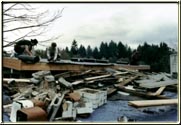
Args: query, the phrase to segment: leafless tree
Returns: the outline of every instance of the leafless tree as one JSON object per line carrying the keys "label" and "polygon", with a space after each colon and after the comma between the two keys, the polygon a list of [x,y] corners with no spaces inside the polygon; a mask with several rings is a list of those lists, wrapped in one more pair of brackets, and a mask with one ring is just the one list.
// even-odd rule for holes
{"label": "leafless tree", "polygon": [[[53,13],[48,11],[49,10],[38,11],[38,8],[34,8],[33,9],[32,4],[24,3],[3,3],[3,12],[2,10],[3,16],[3,48],[6,47],[12,46],[15,42],[24,38],[28,38],[35,37],[41,35],[42,35],[48,31],[48,27],[61,17],[63,12],[64,8],[61,9],[54,12]],[[41,42],[40,45],[43,42],[48,41],[59,38],[59,36],[52,36],[52,37],[42,40],[44,41],[39,41]],[[12,34],[14,37],[10,41],[9,37],[10,39]]]}

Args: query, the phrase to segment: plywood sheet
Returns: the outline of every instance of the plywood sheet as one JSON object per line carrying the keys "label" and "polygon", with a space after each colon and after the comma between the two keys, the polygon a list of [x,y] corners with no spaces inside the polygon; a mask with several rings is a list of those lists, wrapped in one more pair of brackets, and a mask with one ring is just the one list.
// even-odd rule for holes
{"label": "plywood sheet", "polygon": [[154,88],[158,88],[164,86],[173,85],[178,83],[178,81],[176,80],[167,80],[167,81],[153,82],[149,84],[147,83],[143,83],[139,85],[139,86],[150,89]]}

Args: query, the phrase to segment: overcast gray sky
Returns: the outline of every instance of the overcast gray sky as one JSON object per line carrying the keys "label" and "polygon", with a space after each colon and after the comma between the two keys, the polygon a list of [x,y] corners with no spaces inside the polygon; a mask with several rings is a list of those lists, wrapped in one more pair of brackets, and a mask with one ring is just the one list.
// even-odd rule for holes
{"label": "overcast gray sky", "polygon": [[[92,47],[99,46],[102,41],[106,42],[110,42],[112,40],[116,42],[122,41],[122,43],[126,44],[132,48],[136,48],[140,44],[146,41],[150,44],[158,44],[163,41],[167,43],[171,47],[176,48],[178,43],[177,41],[178,39],[178,5],[175,3],[113,3],[93,3],[89,4],[81,3],[70,3],[66,4],[60,3],[46,3],[41,4],[33,4],[34,7],[38,7],[44,10],[48,9],[51,12],[55,11],[59,9],[65,8],[62,17],[53,24],[50,28],[48,33],[42,37],[35,37],[38,39],[43,41],[44,37],[56,35],[62,35],[60,39],[56,41],[59,47],[63,48],[70,47],[74,38],[78,41],[78,45],[83,44],[86,48],[89,44]],[[44,44],[48,45],[51,43],[46,43]]]}

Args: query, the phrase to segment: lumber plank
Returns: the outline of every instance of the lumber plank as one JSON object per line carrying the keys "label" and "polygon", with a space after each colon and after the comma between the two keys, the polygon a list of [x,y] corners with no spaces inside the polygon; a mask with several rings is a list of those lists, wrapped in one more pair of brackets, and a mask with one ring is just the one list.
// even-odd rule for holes
{"label": "lumber plank", "polygon": [[62,77],[61,76],[58,80],[59,82],[63,84],[63,85],[67,87],[71,87],[73,85],[71,83],[67,81]]}
{"label": "lumber plank", "polygon": [[160,95],[166,87],[164,86],[162,87],[161,87],[157,90],[155,94],[158,95]]}
{"label": "lumber plank", "polygon": [[156,80],[150,79],[145,79],[143,80],[135,80],[136,83],[140,84],[144,83],[145,84],[149,84],[155,82],[156,82]]}
{"label": "lumber plank", "polygon": [[65,72],[58,74],[54,75],[55,78],[64,77],[65,78],[66,77],[70,77],[70,72],[68,71],[69,72]]}
{"label": "lumber plank", "polygon": [[114,67],[117,69],[119,69],[121,66],[122,69],[133,70],[150,70],[150,66],[148,65],[128,65],[120,64],[122,65],[119,64]]}
{"label": "lumber plank", "polygon": [[81,83],[84,83],[84,80],[78,80],[71,83],[73,85],[77,85]]}
{"label": "lumber plank", "polygon": [[161,87],[164,86],[172,85],[177,84],[177,80],[166,80],[168,81],[163,81],[151,83],[147,84],[149,83],[142,83],[138,86],[150,89],[155,88]]}
{"label": "lumber plank", "polygon": [[111,76],[111,74],[108,74],[106,75],[97,76],[93,77],[86,78],[83,80],[88,81],[97,79],[104,78]]}
{"label": "lumber plank", "polygon": [[121,90],[125,92],[130,93],[134,95],[146,98],[150,99],[153,98],[167,99],[168,99],[170,98],[162,95],[151,95],[147,93],[135,90],[128,89],[124,86],[114,86],[117,87],[118,90]]}
{"label": "lumber plank", "polygon": [[98,79],[89,81],[85,81],[86,84],[98,82],[102,82],[105,81],[109,82],[116,81],[116,78],[100,78],[102,79]]}
{"label": "lumber plank", "polygon": [[108,96],[112,94],[118,90],[115,88],[108,88],[107,93]]}
{"label": "lumber plank", "polygon": [[79,101],[81,97],[82,96],[78,93],[80,92],[72,92],[74,93],[70,93],[68,94],[70,98],[74,100],[75,101]]}
{"label": "lumber plank", "polygon": [[166,87],[164,86],[162,87],[160,87],[155,93],[149,92],[147,93],[150,95],[155,95],[153,96],[160,95]]}
{"label": "lumber plank", "polygon": [[178,99],[162,99],[160,100],[148,100],[134,101],[130,101],[129,100],[128,105],[136,107],[142,107],[155,106],[170,105],[174,104],[178,104]]}
{"label": "lumber plank", "polygon": [[6,82],[14,80],[16,82],[31,83],[29,82],[31,82],[30,79],[22,79],[10,78],[3,78],[3,82]]}
{"label": "lumber plank", "polygon": [[93,71],[89,69],[90,70],[87,70],[81,73],[80,75],[85,75]]}
{"label": "lumber plank", "polygon": [[135,76],[121,82],[116,85],[117,86],[124,86],[131,82],[140,76],[138,75]]}
{"label": "lumber plank", "polygon": [[61,60],[60,62],[54,63],[49,63],[46,61],[41,61],[43,60],[42,58],[40,62],[33,64],[29,64],[25,63],[18,59],[17,58],[3,57],[3,67],[9,68],[17,70],[24,70],[28,71],[37,70],[55,70],[68,71],[68,70],[72,71],[89,70],[97,70],[104,69],[109,67],[110,68],[119,68],[121,67],[130,69],[139,70],[149,70],[150,68],[150,66],[140,66],[122,65],[115,65],[108,63],[92,63],[78,62],[80,63],[69,61],[71,60],[65,61],[67,60]]}
{"label": "lumber plank", "polygon": [[109,64],[95,63],[80,63],[70,62],[72,61],[67,62],[63,60],[61,62],[57,63],[53,63],[43,62],[41,61],[37,63],[33,64],[29,64],[25,63],[18,59],[17,58],[3,57],[3,67],[9,68],[17,70],[22,70],[20,71],[24,70],[28,71],[41,70],[53,70],[58,71],[56,70],[60,71],[58,70],[65,71],[74,71],[91,70],[89,69],[96,70],[103,69],[107,67],[114,67],[114,65],[107,63]]}
{"label": "lumber plank", "polygon": [[22,65],[21,60],[16,59],[18,58],[9,58],[11,57],[7,58],[3,57],[3,67],[9,68],[17,70],[21,70],[21,63]]}

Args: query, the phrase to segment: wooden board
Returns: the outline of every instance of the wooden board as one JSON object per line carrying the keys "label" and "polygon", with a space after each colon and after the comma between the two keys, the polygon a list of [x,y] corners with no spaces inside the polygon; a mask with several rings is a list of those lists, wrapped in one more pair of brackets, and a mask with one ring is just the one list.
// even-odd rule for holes
{"label": "wooden board", "polygon": [[136,83],[141,84],[150,84],[156,81],[157,80],[149,79],[146,79],[142,80],[135,80]]}
{"label": "wooden board", "polygon": [[135,90],[129,89],[128,89],[124,86],[117,86],[117,89],[120,90],[124,91],[125,92],[129,93],[133,95],[142,97],[150,99],[154,99],[152,98],[156,99],[154,98],[164,99],[168,99],[170,98],[162,95],[151,95],[147,93]]}
{"label": "wooden board", "polygon": [[75,101],[79,101],[81,97],[82,96],[78,93],[80,92],[72,92],[74,93],[70,93],[68,94],[70,98],[74,100]]}
{"label": "wooden board", "polygon": [[126,85],[134,80],[139,77],[139,75],[135,75],[137,76],[134,76],[128,79],[121,82],[115,85],[118,86],[122,86]]}
{"label": "wooden board", "polygon": [[116,92],[118,90],[114,88],[108,88],[107,93],[107,95],[110,95]]}
{"label": "wooden board", "polygon": [[28,71],[41,70],[46,70],[63,71],[73,71],[88,70],[92,69],[93,70],[98,70],[103,69],[109,67],[114,67],[113,65],[108,63],[109,64],[93,63],[77,63],[69,61],[62,61],[58,63],[53,63],[41,62],[41,61],[37,63],[33,64],[29,64],[25,63],[18,59],[17,58],[3,57],[3,67],[9,68],[17,70],[22,70],[20,71],[24,70]]}
{"label": "wooden board", "polygon": [[162,87],[161,87],[156,91],[155,95],[160,95],[166,87],[164,86]]}
{"label": "wooden board", "polygon": [[73,85],[77,85],[81,83],[84,83],[84,80],[78,80],[71,83]]}
{"label": "wooden board", "polygon": [[140,69],[144,69],[149,70],[150,68],[146,66],[137,66],[123,65],[119,65],[108,63],[97,63],[79,62],[73,62],[69,60],[61,60],[60,62],[54,63],[47,63],[47,61],[41,61],[37,63],[33,64],[29,64],[25,63],[20,60],[16,58],[7,57],[3,57],[3,67],[9,68],[17,70],[27,70],[25,71],[31,70],[29,71],[36,70],[47,70],[64,71],[70,71],[91,70],[97,70],[104,69],[110,67],[108,68],[113,68],[118,67],[116,68],[123,67],[127,67],[139,70]]}
{"label": "wooden board", "polygon": [[5,58],[4,56],[3,61],[3,67],[9,68],[17,70],[21,70],[21,61],[15,58]]}
{"label": "wooden board", "polygon": [[178,99],[163,99],[159,100],[149,100],[135,101],[129,101],[128,104],[135,107],[140,107],[155,106],[170,105],[174,104],[178,104]]}
{"label": "wooden board", "polygon": [[30,79],[21,79],[9,78],[3,78],[3,82],[7,82],[10,81],[15,80],[15,82],[17,82],[30,83],[31,82]]}
{"label": "wooden board", "polygon": [[119,64],[121,65],[118,64],[115,66],[118,70],[120,67],[123,68],[133,70],[150,70],[150,66],[148,65],[129,65]]}
{"label": "wooden board", "polygon": [[155,93],[149,92],[146,94],[155,96],[157,95],[160,95],[166,87],[164,86],[162,87],[160,87]]}
{"label": "wooden board", "polygon": [[105,75],[98,76],[86,78],[84,80],[88,81],[98,79],[105,78],[111,76],[111,74],[109,74]]}
{"label": "wooden board", "polygon": [[176,80],[166,80],[168,81],[164,81],[149,83],[142,83],[138,86],[150,89],[154,88],[158,88],[164,86],[172,85],[177,84],[178,81]]}

